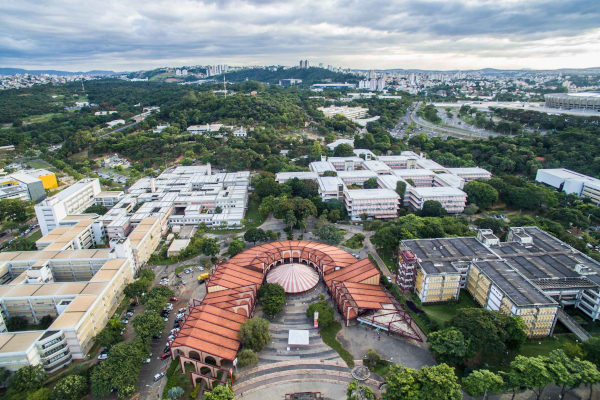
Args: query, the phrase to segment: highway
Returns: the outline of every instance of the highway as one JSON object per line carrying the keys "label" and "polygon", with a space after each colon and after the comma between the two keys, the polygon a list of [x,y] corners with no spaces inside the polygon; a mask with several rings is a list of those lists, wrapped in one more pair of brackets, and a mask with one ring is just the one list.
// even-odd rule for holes
{"label": "highway", "polygon": [[112,134],[123,130],[136,125],[140,123],[142,121],[138,121],[128,124],[124,125],[116,129],[109,132],[103,134],[98,137],[102,138],[108,136]]}
{"label": "highway", "polygon": [[465,139],[486,139],[491,136],[499,136],[502,134],[478,129],[476,130],[466,129],[455,127],[436,125],[423,119],[417,115],[417,110],[420,108],[421,104],[420,102],[414,106],[412,110],[408,115],[408,121],[409,123],[413,122],[428,135],[445,137],[450,136]]}

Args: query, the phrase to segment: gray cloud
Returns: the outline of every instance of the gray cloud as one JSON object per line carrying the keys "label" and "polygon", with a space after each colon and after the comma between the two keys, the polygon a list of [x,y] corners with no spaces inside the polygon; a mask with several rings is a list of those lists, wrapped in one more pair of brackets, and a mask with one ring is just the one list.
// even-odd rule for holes
{"label": "gray cloud", "polygon": [[236,63],[295,63],[296,59],[309,57],[317,61],[354,67],[384,67],[463,68],[467,65],[506,67],[566,66],[583,67],[598,64],[600,25],[600,8],[595,0],[552,1],[422,0],[417,1],[375,0],[368,1],[342,0],[323,1],[229,0],[210,1],[194,0],[110,0],[100,1],[50,0],[42,4],[34,0],[0,1],[0,65],[11,66],[132,69],[153,66],[225,62]]}

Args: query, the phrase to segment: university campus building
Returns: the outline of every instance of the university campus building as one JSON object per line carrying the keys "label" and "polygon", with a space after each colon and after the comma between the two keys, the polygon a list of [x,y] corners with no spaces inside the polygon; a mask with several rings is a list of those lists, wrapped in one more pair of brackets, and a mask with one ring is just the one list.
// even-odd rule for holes
{"label": "university campus building", "polygon": [[414,290],[423,303],[435,303],[458,299],[460,289],[466,289],[482,307],[521,317],[528,327],[529,337],[541,337],[551,335],[558,318],[568,327],[573,323],[562,308],[566,306],[576,307],[594,320],[600,319],[600,264],[582,253],[537,227],[514,227],[510,229],[506,242],[502,242],[489,230],[479,230],[477,237],[463,237],[405,240],[400,243],[397,282],[402,290]]}
{"label": "university campus building", "polygon": [[228,368],[235,359],[240,346],[237,334],[244,322],[253,316],[257,291],[269,276],[280,269],[296,265],[306,269],[295,277],[300,282],[292,282],[285,286],[288,292],[297,293],[301,290],[310,290],[318,283],[318,279],[313,281],[312,286],[305,286],[303,274],[317,273],[325,284],[346,325],[354,320],[419,341],[423,340],[422,335],[412,319],[391,294],[380,285],[380,272],[368,259],[358,260],[350,254],[336,247],[320,243],[307,241],[281,241],[267,243],[246,250],[214,269],[207,283],[207,294],[202,301],[195,300],[186,313],[185,320],[181,330],[171,344],[171,354],[173,358],[179,357],[182,369],[189,363],[195,368],[191,375],[194,385],[203,380],[209,389],[213,384],[227,379]]}

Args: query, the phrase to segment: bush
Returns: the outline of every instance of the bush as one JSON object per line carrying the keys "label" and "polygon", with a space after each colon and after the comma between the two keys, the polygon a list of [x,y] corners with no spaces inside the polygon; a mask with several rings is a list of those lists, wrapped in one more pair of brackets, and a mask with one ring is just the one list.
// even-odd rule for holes
{"label": "bush", "polygon": [[255,353],[250,349],[243,349],[238,355],[238,366],[242,368],[248,366],[252,366],[258,363],[258,359]]}
{"label": "bush", "polygon": [[62,379],[54,386],[53,390],[53,394],[56,399],[67,400],[78,400],[85,395],[88,391],[88,383],[86,378],[81,376],[75,375],[70,375]]}
{"label": "bush", "polygon": [[281,312],[285,304],[286,300],[286,294],[284,288],[280,285],[276,283],[264,283],[258,291],[258,297],[263,307],[263,311],[267,316],[271,318]]}
{"label": "bush", "polygon": [[334,311],[332,307],[328,304],[326,300],[321,300],[321,301],[313,303],[307,308],[306,314],[308,318],[313,318],[315,311],[319,312],[318,313],[318,322],[320,327],[324,328],[330,325],[334,322]]}
{"label": "bush", "polygon": [[13,316],[15,317],[10,317],[6,322],[6,327],[9,332],[18,331],[22,330],[26,328],[28,324],[27,320],[23,317],[19,316]]}
{"label": "bush", "polygon": [[255,317],[248,320],[242,324],[240,331],[238,332],[238,336],[243,346],[251,349],[257,352],[261,351],[269,342],[271,338],[271,335],[269,331],[269,322],[263,318]]}
{"label": "bush", "polygon": [[372,370],[380,364],[381,360],[381,358],[379,354],[373,349],[369,349],[366,355],[363,359],[363,365],[367,366],[370,370]]}

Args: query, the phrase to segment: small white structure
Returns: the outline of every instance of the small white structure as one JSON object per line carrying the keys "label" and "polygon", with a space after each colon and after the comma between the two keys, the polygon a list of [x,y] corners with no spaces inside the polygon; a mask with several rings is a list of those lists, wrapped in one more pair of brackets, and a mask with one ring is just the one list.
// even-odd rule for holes
{"label": "small white structure", "polygon": [[288,347],[309,346],[309,330],[289,330],[288,343]]}
{"label": "small white structure", "polygon": [[176,256],[177,256],[189,245],[190,241],[190,239],[177,239],[173,240],[170,246],[167,251],[167,257]]}

